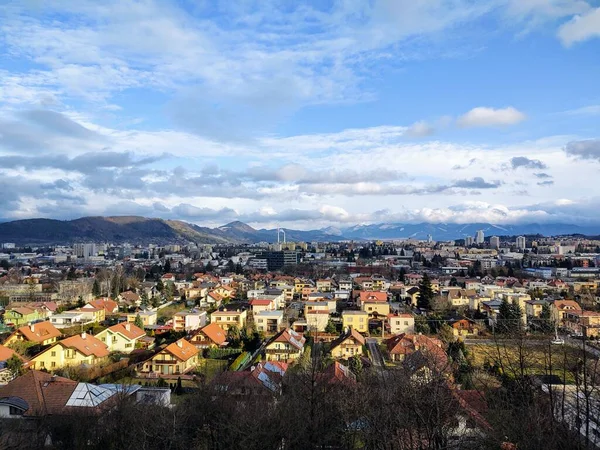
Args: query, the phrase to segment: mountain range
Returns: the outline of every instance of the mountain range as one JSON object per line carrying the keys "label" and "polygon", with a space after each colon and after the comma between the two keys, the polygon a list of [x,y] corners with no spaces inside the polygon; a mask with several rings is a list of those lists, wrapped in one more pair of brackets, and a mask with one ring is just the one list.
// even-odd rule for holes
{"label": "mountain range", "polygon": [[[0,223],[0,242],[14,242],[21,245],[66,244],[75,242],[156,243],[182,243],[191,241],[201,244],[223,244],[269,242],[277,242],[277,229],[256,229],[238,220],[216,228],[203,227],[182,221],[132,216],[114,216],[112,217],[83,217],[78,219],[65,221],[50,219],[27,219]],[[344,228],[329,227],[317,230],[296,230],[283,228],[287,241],[330,241],[351,240],[400,239],[407,238],[426,239],[430,234],[433,240],[453,240],[473,236],[477,230],[483,230],[486,236],[544,235],[551,236],[573,234],[600,236],[600,227],[563,224],[541,224],[497,225],[486,223],[452,224],[436,224],[430,223],[408,224],[385,223],[383,224],[360,225]]]}

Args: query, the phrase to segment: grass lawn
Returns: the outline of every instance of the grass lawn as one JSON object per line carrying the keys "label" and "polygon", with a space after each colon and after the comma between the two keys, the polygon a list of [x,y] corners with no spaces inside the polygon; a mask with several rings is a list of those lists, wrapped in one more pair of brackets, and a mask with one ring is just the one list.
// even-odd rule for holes
{"label": "grass lawn", "polygon": [[184,301],[180,303],[172,304],[164,308],[158,310],[157,315],[157,319],[167,319],[167,320],[172,318],[174,314],[187,308]]}
{"label": "grass lawn", "polygon": [[543,375],[554,374],[568,383],[574,383],[574,375],[573,371],[577,363],[583,356],[581,350],[565,345],[553,345],[549,346],[539,345],[531,345],[520,347],[514,343],[506,343],[501,341],[497,344],[489,345],[477,344],[468,346],[469,358],[476,369],[483,369],[488,363],[502,368],[508,376],[516,376],[521,374],[521,365],[524,373],[534,375]]}
{"label": "grass lawn", "polygon": [[208,359],[201,358],[199,361],[196,372],[204,375],[207,382],[212,380],[216,375],[228,369],[230,363],[228,360]]}

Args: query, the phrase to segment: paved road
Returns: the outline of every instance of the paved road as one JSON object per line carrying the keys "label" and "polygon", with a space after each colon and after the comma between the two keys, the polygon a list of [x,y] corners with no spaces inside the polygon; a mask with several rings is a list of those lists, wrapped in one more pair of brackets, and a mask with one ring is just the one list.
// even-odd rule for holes
{"label": "paved road", "polygon": [[375,367],[382,369],[384,366],[384,361],[378,346],[377,340],[373,338],[366,338],[366,344],[370,352],[372,361]]}

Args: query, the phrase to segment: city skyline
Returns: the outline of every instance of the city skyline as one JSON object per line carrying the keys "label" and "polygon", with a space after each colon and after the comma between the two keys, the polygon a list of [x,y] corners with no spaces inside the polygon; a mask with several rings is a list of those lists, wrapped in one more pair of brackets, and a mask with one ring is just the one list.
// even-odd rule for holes
{"label": "city skyline", "polygon": [[600,60],[600,7],[592,1],[549,0],[437,1],[421,3],[383,0],[370,2],[308,2],[294,7],[274,2],[217,3],[165,2],[52,2],[8,2],[1,12],[0,41],[3,49],[0,73],[0,218],[13,219],[44,217],[67,219],[90,215],[136,215],[178,219],[215,227],[237,219],[261,228],[286,227],[300,229],[382,222],[519,223],[551,223],[600,224],[598,189],[572,180],[593,180],[600,167],[600,140],[596,130],[600,116]]}

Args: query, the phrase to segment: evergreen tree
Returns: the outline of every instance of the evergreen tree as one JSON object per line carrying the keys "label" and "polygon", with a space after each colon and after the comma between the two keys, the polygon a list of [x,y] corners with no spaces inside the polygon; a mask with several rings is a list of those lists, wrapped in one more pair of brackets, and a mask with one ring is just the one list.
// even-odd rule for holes
{"label": "evergreen tree", "polygon": [[205,267],[205,272],[208,273],[212,272],[214,268],[213,267],[210,261],[209,261]]}
{"label": "evergreen tree", "polygon": [[355,375],[360,376],[362,373],[363,369],[363,365],[361,357],[359,355],[355,355],[349,359],[349,367],[350,369]]}
{"label": "evergreen tree", "polygon": [[144,325],[141,317],[138,313],[135,318],[134,325],[138,327],[143,330],[144,329]]}
{"label": "evergreen tree", "polygon": [[17,377],[23,374],[24,371],[23,366],[23,362],[21,358],[17,354],[13,354],[6,362],[6,367],[9,371],[13,377]]}
{"label": "evergreen tree", "polygon": [[231,260],[229,260],[227,264],[227,272],[230,273],[234,272],[235,270],[235,263]]}
{"label": "evergreen tree", "polygon": [[156,287],[157,291],[162,293],[165,287],[163,282],[162,279],[159,279],[156,285]]}
{"label": "evergreen tree", "polygon": [[92,293],[94,297],[98,297],[102,294],[101,293],[100,285],[97,279],[94,279],[94,282],[92,288]]}
{"label": "evergreen tree", "polygon": [[424,309],[431,309],[431,306],[434,295],[429,276],[425,273],[422,278],[421,282],[419,284],[419,290],[417,302],[417,307]]}
{"label": "evergreen tree", "polygon": [[171,271],[171,263],[169,259],[167,259],[164,265],[164,272],[166,273],[170,273]]}
{"label": "evergreen tree", "polygon": [[406,269],[403,267],[401,267],[399,272],[399,276],[398,279],[400,282],[405,283]]}
{"label": "evergreen tree", "polygon": [[325,332],[329,334],[335,334],[337,333],[337,329],[335,323],[331,320],[329,320],[325,328]]}

